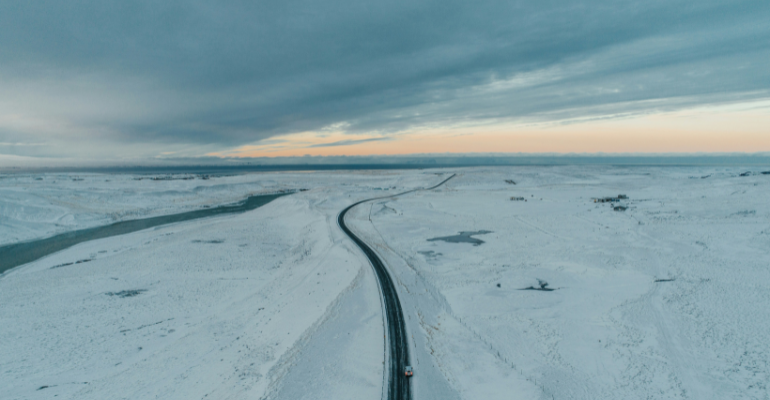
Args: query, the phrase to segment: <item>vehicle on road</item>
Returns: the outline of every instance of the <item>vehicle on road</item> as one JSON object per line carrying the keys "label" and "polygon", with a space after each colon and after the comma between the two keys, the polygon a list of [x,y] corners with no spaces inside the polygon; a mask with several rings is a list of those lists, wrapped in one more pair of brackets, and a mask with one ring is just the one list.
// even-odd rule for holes
{"label": "vehicle on road", "polygon": [[421,190],[434,190],[457,175],[453,174],[437,185],[429,188],[417,188],[394,195],[362,200],[351,205],[341,211],[338,215],[337,222],[342,231],[358,246],[368,259],[377,276],[380,286],[380,291],[385,313],[387,317],[386,332],[388,341],[387,345],[390,349],[388,374],[389,380],[387,394],[387,400],[412,400],[410,379],[413,375],[412,367],[408,366],[403,370],[406,375],[402,378],[398,377],[398,366],[404,366],[410,359],[406,325],[396,289],[387,269],[383,262],[372,249],[361,239],[354,234],[345,223],[345,216],[351,209],[365,202],[400,196]]}

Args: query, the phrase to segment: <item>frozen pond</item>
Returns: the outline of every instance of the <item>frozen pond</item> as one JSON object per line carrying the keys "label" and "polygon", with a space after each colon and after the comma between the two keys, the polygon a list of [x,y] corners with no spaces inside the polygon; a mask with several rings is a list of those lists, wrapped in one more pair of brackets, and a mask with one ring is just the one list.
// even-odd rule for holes
{"label": "frozen pond", "polygon": [[451,236],[439,237],[428,239],[428,241],[444,241],[450,243],[469,243],[475,246],[481,245],[485,242],[472,236],[487,234],[492,233],[492,231],[481,230],[479,231],[467,231],[459,232],[459,234]]}

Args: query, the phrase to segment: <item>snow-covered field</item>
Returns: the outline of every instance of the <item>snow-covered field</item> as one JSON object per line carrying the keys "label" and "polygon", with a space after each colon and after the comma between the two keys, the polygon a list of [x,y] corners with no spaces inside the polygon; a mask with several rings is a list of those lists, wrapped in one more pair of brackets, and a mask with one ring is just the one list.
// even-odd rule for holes
{"label": "snow-covered field", "polygon": [[194,174],[156,175],[58,173],[60,174],[0,174],[0,245],[49,236],[71,230],[103,225],[120,221],[183,212],[240,201],[251,195],[274,193],[283,189],[298,189],[297,185],[308,184],[312,187],[325,184],[323,177],[318,182],[299,174],[250,174],[215,177]]}
{"label": "snow-covered field", "polygon": [[[308,188],[247,213],[181,223],[82,244],[16,269],[0,277],[0,399],[73,398],[358,399],[382,397],[384,347],[381,306],[376,281],[366,259],[336,226],[336,213],[354,201],[436,183],[453,171],[459,174],[440,189],[371,202],[356,209],[348,215],[349,226],[376,249],[391,270],[399,290],[411,338],[415,399],[770,399],[770,175],[738,176],[745,169],[723,168],[521,167],[362,172],[271,173],[170,181],[136,180],[138,176],[89,174],[9,175],[0,176],[0,245],[120,220],[165,214],[239,201],[251,194]],[[625,212],[592,201],[593,197],[628,195]],[[474,232],[459,243],[431,239],[454,236],[461,232]],[[519,290],[540,285],[545,280],[553,291]],[[57,268],[51,267],[83,259],[94,261]]]}
{"label": "snow-covered field", "polygon": [[[423,369],[438,370],[458,397],[466,399],[769,399],[770,391],[770,175],[738,176],[746,170],[700,169],[559,167],[555,168],[496,168],[464,170],[444,188],[428,193],[420,192],[395,200],[379,201],[359,211],[357,229],[371,243],[375,243],[402,286],[402,299],[415,346],[417,377]],[[593,203],[590,198],[628,194],[627,211],[614,211],[611,205]],[[492,231],[473,236],[484,244],[427,241],[464,232]],[[414,379],[416,399],[434,398],[434,382]],[[555,291],[519,290],[539,286],[538,278]],[[524,197],[527,201],[511,201],[510,197]]]}
{"label": "snow-covered field", "polygon": [[[253,191],[307,188],[312,190],[283,197],[251,212],[169,225],[126,235],[84,243],[0,275],[0,399],[109,399],[274,398],[278,399],[319,398],[379,398],[382,389],[384,340],[378,288],[366,259],[336,226],[336,214],[355,198],[383,192],[382,188],[411,188],[433,180],[434,174],[415,174],[353,172],[347,173],[261,174],[196,181],[170,181],[178,189],[164,190],[165,182],[152,181],[153,186],[129,177],[91,176],[92,182],[119,181],[114,194],[108,185],[92,189],[70,179],[57,188],[62,178],[45,176],[43,181],[4,178],[2,192],[19,192],[17,203],[39,202],[28,215],[19,212],[19,207],[9,207],[16,222],[2,225],[3,237],[13,237],[17,226],[32,221],[27,232],[50,233],[48,226],[35,224],[40,215],[74,215],[72,229],[88,226],[126,205],[120,193],[131,192],[136,204],[126,207],[150,215],[172,210],[159,198],[176,199],[187,205],[212,201],[199,193],[210,193],[223,203],[236,202]],[[81,198],[68,208],[57,201],[57,197]],[[94,261],[54,268],[59,265],[85,259]]]}

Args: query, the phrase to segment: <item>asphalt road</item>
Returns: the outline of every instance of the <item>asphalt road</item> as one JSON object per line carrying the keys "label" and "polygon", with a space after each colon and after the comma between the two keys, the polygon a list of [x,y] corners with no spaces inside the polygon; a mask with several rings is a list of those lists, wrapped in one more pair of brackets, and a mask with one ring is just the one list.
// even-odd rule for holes
{"label": "asphalt road", "polygon": [[[442,185],[455,176],[454,174],[434,187],[416,189],[393,195],[374,198],[360,201],[345,208],[338,216],[338,223],[340,227],[357,245],[365,254],[372,264],[381,288],[387,323],[387,333],[390,365],[388,367],[388,385],[387,400],[412,400],[410,380],[404,376],[404,367],[410,365],[408,341],[406,327],[402,309],[395,286],[384,264],[373,250],[350,230],[345,223],[344,218],[348,211],[365,202],[399,196],[420,190],[432,190]],[[418,371],[414,371],[418,378]]]}

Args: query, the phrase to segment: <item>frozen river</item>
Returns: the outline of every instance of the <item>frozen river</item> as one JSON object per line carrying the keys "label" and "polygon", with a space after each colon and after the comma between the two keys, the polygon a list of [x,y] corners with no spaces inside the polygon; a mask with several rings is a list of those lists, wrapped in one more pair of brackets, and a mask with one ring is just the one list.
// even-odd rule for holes
{"label": "frozen river", "polygon": [[[132,220],[123,221],[104,226],[72,231],[56,235],[48,238],[2,246],[0,248],[0,275],[8,270],[70,247],[82,242],[130,233],[163,225],[188,221],[196,219],[250,211],[264,205],[285,194],[277,194],[273,195],[252,196],[238,204],[215,207],[175,214]],[[78,260],[82,263],[90,260]]]}

